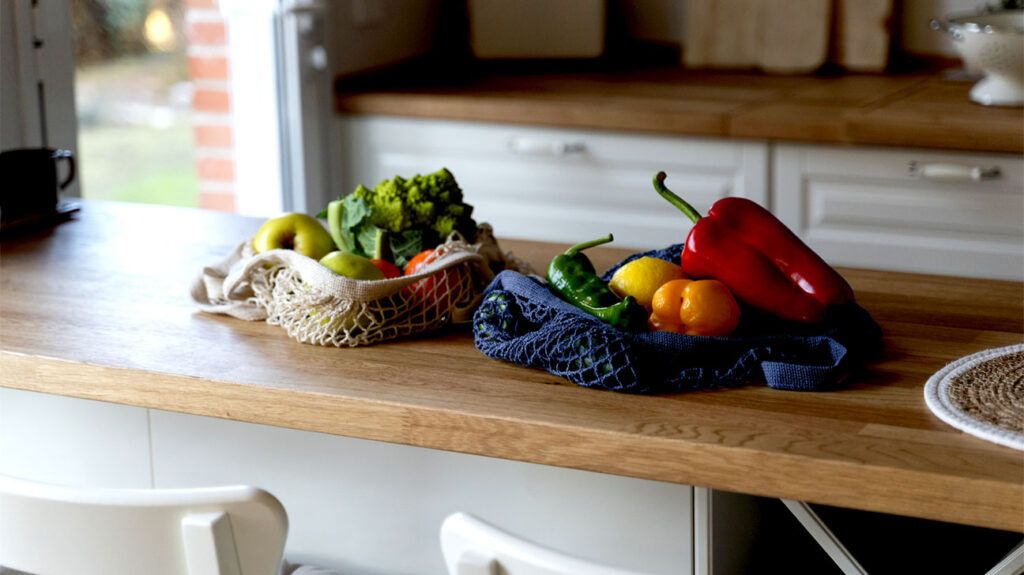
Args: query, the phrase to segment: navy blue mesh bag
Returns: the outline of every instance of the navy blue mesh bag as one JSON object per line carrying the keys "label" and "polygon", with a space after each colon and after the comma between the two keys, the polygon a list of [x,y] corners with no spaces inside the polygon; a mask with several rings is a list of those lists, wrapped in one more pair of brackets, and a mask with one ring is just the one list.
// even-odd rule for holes
{"label": "navy blue mesh bag", "polygon": [[[881,350],[881,330],[867,312],[855,303],[832,307],[823,322],[812,325],[792,324],[745,307],[740,327],[729,337],[691,336],[666,332],[626,333],[610,326],[555,296],[543,282],[516,272],[504,271],[497,275],[485,291],[481,305],[474,314],[473,329],[476,347],[489,357],[544,370],[583,386],[632,393],[663,393],[741,385],[763,380],[772,388],[790,390],[823,390],[837,388],[846,372]],[[607,271],[602,279],[608,281],[617,268],[644,255],[675,261],[683,246],[674,245],[664,249],[632,255]]]}

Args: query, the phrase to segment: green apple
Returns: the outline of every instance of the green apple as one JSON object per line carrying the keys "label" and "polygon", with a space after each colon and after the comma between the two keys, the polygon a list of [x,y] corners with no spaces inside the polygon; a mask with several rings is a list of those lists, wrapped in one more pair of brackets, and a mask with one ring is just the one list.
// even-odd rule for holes
{"label": "green apple", "polygon": [[284,215],[267,220],[259,229],[253,239],[253,247],[256,253],[260,253],[274,249],[289,249],[311,258],[318,260],[337,248],[330,234],[316,218],[302,213],[289,213]]}
{"label": "green apple", "polygon": [[367,258],[345,251],[333,251],[319,260],[322,265],[340,275],[359,280],[379,280],[385,278],[383,272],[379,269]]}

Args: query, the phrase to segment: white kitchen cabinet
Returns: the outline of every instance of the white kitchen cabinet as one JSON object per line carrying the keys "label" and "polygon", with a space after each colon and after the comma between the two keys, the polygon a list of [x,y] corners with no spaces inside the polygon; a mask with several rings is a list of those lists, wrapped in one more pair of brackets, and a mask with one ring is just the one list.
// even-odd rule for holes
{"label": "white kitchen cabinet", "polygon": [[835,265],[928,273],[1020,280],[1024,274],[1024,161],[1020,156],[894,149],[777,145],[774,149],[774,173],[771,203],[776,214],[824,258]]}
{"label": "white kitchen cabinet", "polygon": [[360,183],[370,186],[398,174],[406,177],[447,167],[455,174],[478,221],[492,223],[498,237],[574,243],[613,233],[617,247],[654,248],[682,242],[691,223],[652,189],[653,175],[662,170],[668,174],[667,185],[703,212],[716,200],[729,195],[745,196],[764,204],[768,196],[768,147],[765,143],[530,127],[524,126],[384,117],[348,116],[338,121],[345,153],[343,187],[347,192]]}
{"label": "white kitchen cabinet", "polygon": [[153,410],[152,415],[155,487],[182,487],[245,483],[257,485],[274,493],[289,511],[290,525],[286,554],[289,560],[331,567],[353,574],[440,575],[445,572],[437,534],[445,515],[457,511],[469,512],[523,536],[570,553],[656,575],[692,572],[693,527],[692,488],[687,486],[294,430]]}
{"label": "white kitchen cabinet", "polygon": [[151,486],[148,412],[142,408],[4,388],[0,388],[0,474],[42,482],[87,487],[147,488]]}
{"label": "white kitchen cabinet", "polygon": [[370,186],[394,175],[408,176],[447,167],[456,174],[478,221],[491,222],[500,237],[571,243],[614,232],[618,247],[649,249],[683,241],[690,223],[654,192],[649,181],[659,169],[668,172],[668,186],[704,213],[716,199],[731,195],[747,197],[765,205],[830,263],[845,266],[1015,280],[1024,277],[1024,161],[1018,155],[788,144],[544,128],[526,126],[369,116],[344,116],[338,121],[345,154],[343,188],[347,192],[360,183]]}
{"label": "white kitchen cabinet", "polygon": [[695,546],[707,547],[708,537],[694,532],[693,487],[687,486],[225,420],[0,388],[0,474],[37,481],[86,487],[157,488],[248,484],[266,488],[282,501],[291,517],[286,555],[291,561],[337,568],[349,573],[369,575],[378,573],[424,575],[445,573],[437,533],[445,516],[456,511],[470,512],[523,536],[567,552],[656,575],[692,572]]}

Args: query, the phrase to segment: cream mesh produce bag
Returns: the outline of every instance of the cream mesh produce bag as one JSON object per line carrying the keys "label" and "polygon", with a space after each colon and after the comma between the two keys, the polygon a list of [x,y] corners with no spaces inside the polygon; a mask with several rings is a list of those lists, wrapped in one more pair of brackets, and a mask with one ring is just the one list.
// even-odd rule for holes
{"label": "cream mesh produce bag", "polygon": [[362,281],[338,275],[312,259],[290,250],[275,250],[253,255],[250,241],[243,243],[227,258],[216,266],[206,267],[192,285],[191,294],[200,310],[252,321],[261,320],[284,327],[289,336],[301,342],[342,347],[364,345],[440,328],[451,323],[468,322],[479,300],[482,289],[493,275],[474,245],[453,238],[440,246],[419,273],[394,279]]}

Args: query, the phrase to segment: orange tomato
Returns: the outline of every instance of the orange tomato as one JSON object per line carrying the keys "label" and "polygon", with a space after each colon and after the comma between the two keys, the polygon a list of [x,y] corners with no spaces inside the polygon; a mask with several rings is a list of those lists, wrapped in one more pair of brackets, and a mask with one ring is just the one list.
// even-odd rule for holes
{"label": "orange tomato", "polygon": [[420,268],[428,263],[428,257],[432,261],[435,250],[431,249],[422,251],[408,261],[405,267],[404,275],[411,275],[417,272]]}
{"label": "orange tomato", "polygon": [[[455,293],[464,277],[467,273],[463,265],[457,265],[435,273],[411,285],[406,288],[412,296],[423,304],[428,305],[439,303],[443,306],[449,305],[457,294]],[[407,276],[418,273],[423,268],[437,259],[436,250],[429,249],[421,252],[408,261],[403,274]]]}
{"label": "orange tomato", "polygon": [[733,295],[725,285],[716,280],[698,280],[680,279],[670,281],[662,285],[655,293],[652,299],[652,313],[649,319],[651,329],[662,331],[669,331],[691,335],[722,336],[731,334],[738,325],[740,317],[740,309]]}

